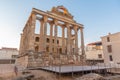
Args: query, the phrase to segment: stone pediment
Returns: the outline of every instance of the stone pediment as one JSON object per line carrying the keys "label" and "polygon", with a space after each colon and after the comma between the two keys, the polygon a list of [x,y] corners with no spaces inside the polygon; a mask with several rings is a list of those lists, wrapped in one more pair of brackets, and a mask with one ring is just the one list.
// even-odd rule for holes
{"label": "stone pediment", "polygon": [[53,7],[51,11],[49,12],[56,14],[60,16],[65,17],[72,19],[73,19],[73,17],[64,6],[56,6],[58,7]]}

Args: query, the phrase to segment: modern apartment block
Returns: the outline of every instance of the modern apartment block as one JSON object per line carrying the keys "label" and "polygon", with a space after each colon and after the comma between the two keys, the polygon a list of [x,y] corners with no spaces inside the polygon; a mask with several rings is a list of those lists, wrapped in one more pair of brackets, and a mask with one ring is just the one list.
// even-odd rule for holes
{"label": "modern apartment block", "polygon": [[103,46],[104,60],[106,64],[109,63],[111,63],[120,64],[120,32],[116,33],[113,34],[109,33],[108,35],[101,37]]}
{"label": "modern apartment block", "polygon": [[102,42],[100,41],[96,42],[93,42],[86,45],[86,51],[85,49],[86,53],[86,57],[87,61],[91,62],[95,62],[100,63],[104,62],[104,57],[103,53]]}
{"label": "modern apartment block", "polygon": [[0,64],[14,64],[18,55],[18,51],[17,48],[12,48],[2,47],[4,48],[0,49]]}

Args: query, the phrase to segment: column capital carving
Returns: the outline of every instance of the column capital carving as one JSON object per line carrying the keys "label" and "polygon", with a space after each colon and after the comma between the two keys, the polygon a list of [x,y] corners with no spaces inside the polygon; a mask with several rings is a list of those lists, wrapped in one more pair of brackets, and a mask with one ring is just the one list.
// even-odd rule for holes
{"label": "column capital carving", "polygon": [[78,29],[83,30],[85,28],[80,28]]}
{"label": "column capital carving", "polygon": [[68,29],[72,30],[73,28],[73,26],[71,24],[67,23],[65,24]]}
{"label": "column capital carving", "polygon": [[47,22],[48,18],[47,16],[43,16],[44,23],[45,22]]}
{"label": "column capital carving", "polygon": [[57,25],[58,24],[58,20],[54,19],[54,24]]}
{"label": "column capital carving", "polygon": [[54,22],[52,21],[48,23],[51,24],[49,25],[53,26]]}
{"label": "column capital carving", "polygon": [[84,28],[84,27],[77,26],[78,30],[80,29],[81,30],[85,29]]}
{"label": "column capital carving", "polygon": [[37,13],[36,12],[32,11],[31,16],[33,14],[37,15]]}
{"label": "column capital carving", "polygon": [[65,23],[65,24],[68,28],[70,25],[69,23]]}
{"label": "column capital carving", "polygon": [[79,29],[79,27],[75,25],[74,28],[75,31],[78,31]]}
{"label": "column capital carving", "polygon": [[32,11],[31,16],[35,16],[34,15],[36,16],[36,13],[34,11],[33,13]]}
{"label": "column capital carving", "polygon": [[71,28],[70,24],[66,24],[67,29],[71,30]]}
{"label": "column capital carving", "polygon": [[31,20],[36,19],[36,14],[32,13],[31,16]]}
{"label": "column capital carving", "polygon": [[64,24],[63,26],[60,27],[64,29],[65,27],[65,26]]}

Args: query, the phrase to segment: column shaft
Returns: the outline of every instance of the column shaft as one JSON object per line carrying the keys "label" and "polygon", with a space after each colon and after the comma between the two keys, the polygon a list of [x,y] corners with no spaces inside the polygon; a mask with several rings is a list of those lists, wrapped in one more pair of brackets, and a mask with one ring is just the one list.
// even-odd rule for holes
{"label": "column shaft", "polygon": [[70,50],[71,42],[71,34],[70,27],[71,26],[67,25],[67,54],[71,54],[71,48]]}
{"label": "column shaft", "polygon": [[54,33],[54,52],[56,55],[57,51],[57,46],[58,48],[57,43],[57,20],[53,21],[55,22]]}
{"label": "column shaft", "polygon": [[62,27],[62,53],[65,54],[65,34],[64,29],[66,28]]}
{"label": "column shaft", "polygon": [[40,26],[40,36],[43,36],[44,32],[43,34],[44,30],[44,25],[43,20],[40,20],[41,25]]}
{"label": "column shaft", "polygon": [[44,50],[46,53],[46,42],[47,30],[47,16],[42,17],[44,18],[44,41],[43,39],[44,43]]}
{"label": "column shaft", "polygon": [[44,24],[43,20],[40,20],[41,25],[40,26],[40,37],[39,46],[39,50],[40,52],[44,51]]}
{"label": "column shaft", "polygon": [[24,47],[23,44],[24,46],[23,42],[24,36],[25,35],[21,34],[21,38],[20,43],[19,53],[22,54],[23,49],[24,51]]}
{"label": "column shaft", "polygon": [[76,27],[75,28],[75,54],[78,55],[78,31]]}
{"label": "column shaft", "polygon": [[81,33],[81,49],[82,55],[85,55],[84,44],[84,37],[83,32],[83,28],[80,29]]}
{"label": "column shaft", "polygon": [[32,19],[30,29],[31,29],[29,35],[30,35],[29,38],[29,50],[34,50],[34,37],[35,39],[34,35],[36,22],[36,15],[34,14],[31,15]]}
{"label": "column shaft", "polygon": [[50,53],[54,53],[52,51],[53,45],[52,45],[53,33],[53,23],[50,23]]}

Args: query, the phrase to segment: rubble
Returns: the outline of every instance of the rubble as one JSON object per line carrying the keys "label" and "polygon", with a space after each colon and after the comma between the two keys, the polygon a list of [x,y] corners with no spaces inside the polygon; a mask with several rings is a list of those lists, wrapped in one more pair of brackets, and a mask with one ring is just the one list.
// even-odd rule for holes
{"label": "rubble", "polygon": [[74,79],[77,80],[105,80],[101,75],[94,73],[91,73],[84,75],[81,77]]}

